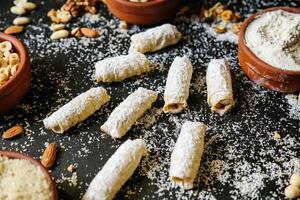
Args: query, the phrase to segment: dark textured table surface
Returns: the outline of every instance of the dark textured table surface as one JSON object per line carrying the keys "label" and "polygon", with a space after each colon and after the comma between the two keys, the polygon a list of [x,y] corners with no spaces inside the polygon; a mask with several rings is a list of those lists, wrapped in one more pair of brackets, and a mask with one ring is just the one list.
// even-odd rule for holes
{"label": "dark textured table surface", "polygon": [[[63,1],[35,1],[38,5],[38,9],[27,15],[33,20],[24,33],[17,35],[27,46],[31,57],[32,78],[30,91],[19,106],[7,113],[0,113],[0,133],[17,123],[24,126],[26,131],[22,137],[9,141],[0,139],[1,149],[19,151],[33,156],[38,159],[48,142],[54,142],[59,146],[58,162],[51,171],[59,189],[60,199],[80,199],[91,180],[117,148],[127,139],[144,138],[147,144],[149,154],[142,162],[134,174],[117,195],[117,199],[271,199],[283,199],[283,191],[288,182],[289,176],[300,168],[299,133],[299,114],[289,105],[287,95],[264,89],[251,82],[239,68],[237,57],[237,45],[228,41],[218,40],[211,32],[207,23],[202,23],[190,13],[185,16],[177,17],[173,22],[184,35],[183,40],[178,44],[155,53],[147,54],[154,67],[152,72],[142,77],[133,77],[122,82],[109,84],[97,83],[93,80],[94,63],[104,58],[128,53],[129,36],[146,28],[131,25],[127,31],[118,29],[119,21],[109,13],[104,5],[99,5],[99,15],[89,15],[79,18],[67,26],[69,30],[78,26],[85,26],[97,28],[101,31],[101,36],[95,39],[80,38],[82,39],[70,38],[59,41],[50,41],[50,21],[46,14],[52,8],[59,8]],[[202,121],[209,126],[205,140],[206,144],[194,190],[184,192],[170,183],[168,173],[170,156],[182,124],[186,120]],[[94,86],[104,86],[112,97],[110,103],[83,122],[61,135],[52,132],[44,128],[42,122],[44,118],[79,94]],[[104,123],[111,112],[123,99],[140,86],[160,92],[159,99],[154,105],[122,139],[114,140],[100,131],[100,125]],[[223,117],[211,113],[206,101],[205,70],[210,59],[226,57],[231,64],[236,105],[232,111]],[[161,113],[163,102],[162,96],[168,69],[174,57],[185,55],[190,57],[194,66],[194,71],[188,103],[189,108],[180,114],[172,115]],[[279,5],[300,6],[300,0],[286,1],[254,1],[229,1],[230,7],[246,16],[260,9]],[[9,13],[9,8],[13,5],[12,1],[0,0],[0,30],[11,24],[15,16]],[[72,174],[66,170],[70,164],[75,164],[78,182],[78,186],[73,186],[70,181]],[[278,141],[273,139],[274,131],[279,131],[282,139]]]}

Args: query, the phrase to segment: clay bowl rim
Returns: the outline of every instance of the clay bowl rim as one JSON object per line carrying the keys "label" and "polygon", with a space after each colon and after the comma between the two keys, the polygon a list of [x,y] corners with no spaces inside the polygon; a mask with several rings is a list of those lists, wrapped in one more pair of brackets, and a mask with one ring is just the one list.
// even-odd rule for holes
{"label": "clay bowl rim", "polygon": [[57,188],[56,190],[56,185],[52,179],[52,178],[47,169],[45,169],[43,165],[41,163],[30,156],[25,154],[13,151],[4,151],[0,150],[0,156],[4,156],[9,158],[12,159],[22,159],[30,161],[32,164],[40,168],[48,181],[50,185],[51,189],[52,196],[51,200],[56,200],[58,199]]}
{"label": "clay bowl rim", "polygon": [[2,32],[0,32],[0,42],[7,41],[11,42],[14,50],[15,51],[19,54],[20,59],[19,68],[14,76],[5,83],[4,85],[0,86],[0,94],[2,93],[14,85],[16,81],[20,80],[29,64],[29,56],[27,50],[27,49],[23,43],[15,37],[10,35],[8,35]]}
{"label": "clay bowl rim", "polygon": [[265,68],[271,71],[282,74],[291,75],[300,75],[300,70],[287,70],[278,68],[271,65],[262,60],[254,54],[250,48],[246,45],[245,37],[245,33],[247,28],[250,23],[263,14],[267,12],[269,12],[277,10],[282,10],[293,13],[299,13],[300,15],[300,8],[283,6],[278,6],[280,7],[274,7],[268,8],[253,14],[244,21],[241,28],[239,35],[239,42],[242,48],[247,52],[244,53],[253,59],[251,60],[255,60],[258,64],[256,68]]}
{"label": "clay bowl rim", "polygon": [[171,0],[153,0],[146,2],[132,2],[128,0],[112,0],[115,1],[120,4],[122,4],[129,7],[142,8],[146,8],[150,7],[159,6],[161,4],[165,3]]}

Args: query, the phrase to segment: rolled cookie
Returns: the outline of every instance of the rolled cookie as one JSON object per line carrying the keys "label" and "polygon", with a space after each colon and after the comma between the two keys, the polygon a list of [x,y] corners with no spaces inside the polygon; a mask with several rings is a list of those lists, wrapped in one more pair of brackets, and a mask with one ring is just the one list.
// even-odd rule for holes
{"label": "rolled cookie", "polygon": [[138,139],[134,140],[128,140],[120,146],[117,150],[109,159],[95,177],[90,184],[82,200],[109,200],[113,199],[115,195],[132,175],[140,162],[142,157],[146,155],[147,153],[146,145],[142,139]]}
{"label": "rolled cookie", "polygon": [[172,113],[178,113],[182,111],[187,105],[187,100],[189,95],[189,91],[190,83],[192,77],[193,69],[192,63],[190,61],[187,57],[176,57],[173,62],[169,70],[164,94],[164,98],[165,104],[163,108],[163,111],[167,113],[169,112]]}
{"label": "rolled cookie", "polygon": [[105,89],[101,87],[95,87],[97,88],[92,88],[76,97],[46,118],[43,121],[45,127],[57,133],[62,133],[78,123],[84,120],[98,110],[99,108],[110,100],[110,97]]}
{"label": "rolled cookie", "polygon": [[207,127],[203,123],[187,121],[183,125],[180,134],[178,138],[171,156],[170,172],[170,177],[171,181],[185,189],[193,189],[193,182],[197,174],[199,168],[202,155],[204,147],[204,140],[205,134]]}
{"label": "rolled cookie", "polygon": [[95,75],[97,81],[100,82],[100,81],[105,82],[117,82],[122,81],[133,76],[140,75],[143,73],[149,72],[150,70],[150,63],[148,59],[146,58],[144,54],[137,52],[133,52],[128,55],[124,55],[115,57],[107,58],[103,60],[97,62],[95,65],[96,70]]}
{"label": "rolled cookie", "polygon": [[207,69],[206,79],[207,87],[207,101],[212,111],[216,112],[221,115],[223,115],[231,109],[234,105],[233,92],[232,87],[232,83],[229,65],[225,59],[214,59],[210,61],[210,62]]}
{"label": "rolled cookie", "polygon": [[157,51],[167,46],[175,44],[180,41],[182,35],[178,30],[176,26],[169,24],[166,24],[152,28],[149,29],[144,32],[138,33],[134,35],[131,36],[131,42],[129,50],[129,52],[132,52],[137,51],[142,53],[151,52]]}
{"label": "rolled cookie", "polygon": [[126,134],[126,133],[132,126],[143,114],[147,109],[151,108],[152,103],[156,101],[158,93],[154,91],[142,88],[138,88],[138,89],[127,97],[120,105],[115,108],[111,114],[106,122],[101,126],[101,130],[106,133],[110,135],[114,138],[120,138]]}

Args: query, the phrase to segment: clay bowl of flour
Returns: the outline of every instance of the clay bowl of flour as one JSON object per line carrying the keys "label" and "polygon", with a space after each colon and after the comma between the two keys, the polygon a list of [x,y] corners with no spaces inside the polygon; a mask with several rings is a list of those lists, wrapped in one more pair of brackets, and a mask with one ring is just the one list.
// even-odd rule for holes
{"label": "clay bowl of flour", "polygon": [[144,25],[148,25],[160,23],[168,21],[172,19],[175,15],[178,9],[180,4],[180,0],[149,0],[146,2],[135,2],[127,0],[107,0],[107,5],[109,9],[114,15],[120,19],[132,24]]}
{"label": "clay bowl of flour", "polygon": [[282,7],[273,7],[254,14],[244,21],[239,34],[238,57],[240,65],[243,70],[251,80],[267,88],[281,92],[290,93],[300,92],[300,44],[299,40],[300,36],[300,8]]}
{"label": "clay bowl of flour", "polygon": [[14,37],[0,32],[0,42],[9,41],[12,45],[13,50],[18,54],[20,58],[20,62],[18,65],[18,69],[14,75],[3,85],[0,86],[0,112],[4,112],[9,110],[17,105],[23,98],[29,89],[31,76],[30,63],[29,55],[25,46],[21,41]]}
{"label": "clay bowl of flour", "polygon": [[[58,198],[56,186],[50,175],[47,170],[42,166],[40,162],[36,160],[31,157],[21,153],[10,151],[0,151],[0,185],[4,192],[7,192],[7,194],[2,194],[8,196],[13,200],[16,196],[13,195],[19,195],[18,198],[26,194],[25,197],[30,199],[49,200],[57,200]],[[25,189],[27,193],[22,193]]]}

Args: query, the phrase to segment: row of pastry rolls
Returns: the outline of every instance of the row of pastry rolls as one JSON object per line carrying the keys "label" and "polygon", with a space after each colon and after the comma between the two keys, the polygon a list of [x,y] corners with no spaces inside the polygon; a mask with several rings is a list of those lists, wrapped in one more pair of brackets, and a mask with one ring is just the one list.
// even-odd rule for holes
{"label": "row of pastry rolls", "polygon": [[[121,81],[127,78],[149,72],[150,70],[150,62],[143,53],[156,51],[167,46],[177,43],[181,39],[181,34],[174,25],[166,24],[132,36],[130,50],[130,54],[105,59],[96,63],[96,71],[95,76],[97,81],[108,82],[114,82]],[[92,181],[84,197],[85,200],[112,199],[125,182],[127,181],[137,167],[141,159],[147,152],[145,143],[141,138],[133,141],[128,140],[123,144],[118,149],[106,163],[101,170]],[[199,167],[204,145],[204,137],[207,126],[202,123],[189,121],[184,123],[171,156],[170,173],[170,178],[172,182],[179,185],[185,189],[191,189]],[[103,105],[108,102],[110,98],[105,89],[101,87],[93,88],[81,94],[52,114],[43,121],[46,128],[51,129],[55,132],[62,133],[91,115]],[[143,114],[157,99],[158,93],[154,91],[143,88],[138,88],[115,108],[105,123],[101,126],[101,130],[114,138],[121,138]],[[187,107],[187,101],[189,94],[189,89],[193,71],[193,67],[191,61],[185,56],[183,57],[176,57],[169,70],[164,95],[165,104],[163,108],[164,112],[171,113],[176,113],[180,112]],[[209,64],[206,77],[208,94],[208,103],[213,111],[217,112],[222,115],[228,111],[233,105],[232,86],[229,67],[225,60],[221,59],[217,60],[212,60]]]}
{"label": "row of pastry rolls", "polygon": [[[93,88],[81,94],[62,107],[51,115],[43,120],[45,127],[58,133],[62,133],[91,115],[103,105],[109,101],[110,97],[105,89],[101,87]],[[158,93],[154,91],[142,88],[138,88],[135,92],[130,95],[113,111],[105,124],[100,129],[115,138],[120,138],[128,131],[135,122],[146,110],[150,108],[153,102],[157,99]],[[234,104],[230,71],[228,64],[225,59],[215,59],[210,62],[208,66],[206,78],[207,86],[207,100],[212,110],[222,115],[232,108]],[[186,57],[176,57],[169,70],[164,96],[165,104],[163,108],[165,112],[177,113],[182,111],[187,105],[190,83],[193,69],[190,60]]]}

